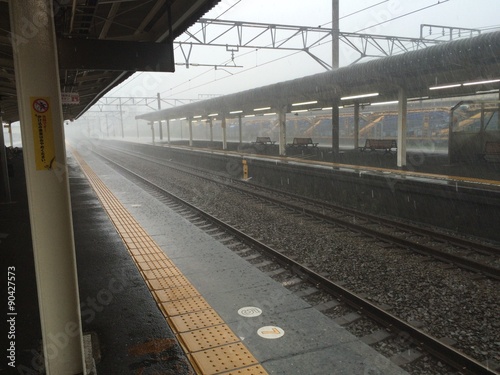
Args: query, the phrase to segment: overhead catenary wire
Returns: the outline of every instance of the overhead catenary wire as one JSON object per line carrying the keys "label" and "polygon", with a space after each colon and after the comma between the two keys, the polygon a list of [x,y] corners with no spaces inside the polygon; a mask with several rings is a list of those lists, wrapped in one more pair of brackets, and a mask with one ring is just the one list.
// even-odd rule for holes
{"label": "overhead catenary wire", "polygon": [[282,57],[271,60],[259,65],[240,71],[233,74],[229,76],[223,77],[219,79],[213,80],[209,82],[203,83],[197,86],[192,87],[188,89],[174,93],[174,95],[182,94],[183,93],[190,90],[205,86],[214,82],[239,75],[247,72],[254,69],[261,67],[265,65],[270,64],[275,62],[292,56],[303,52],[301,51],[297,51]]}
{"label": "overhead catenary wire", "polygon": [[[367,10],[375,7],[384,3],[388,2],[390,0],[384,0],[380,2],[364,8],[346,15],[338,18],[341,20],[349,17],[360,13]],[[321,27],[323,27],[332,23],[332,21],[330,21],[326,23],[321,25]]]}
{"label": "overhead catenary wire", "polygon": [[451,0],[438,0],[438,2],[434,4],[420,8],[410,12],[397,16],[370,26],[355,31],[355,33],[358,33],[362,31],[367,30],[374,27],[396,20],[419,12],[433,7],[441,5]]}
{"label": "overhead catenary wire", "polygon": [[[229,11],[241,2],[243,0],[239,0],[234,4],[232,5],[227,9],[215,18],[216,20],[218,19]],[[201,29],[199,30],[193,34],[192,35],[194,36],[201,32]],[[192,38],[192,36],[189,36],[188,39],[181,43],[187,43],[188,40]],[[181,44],[174,48],[177,49],[181,47]]]}

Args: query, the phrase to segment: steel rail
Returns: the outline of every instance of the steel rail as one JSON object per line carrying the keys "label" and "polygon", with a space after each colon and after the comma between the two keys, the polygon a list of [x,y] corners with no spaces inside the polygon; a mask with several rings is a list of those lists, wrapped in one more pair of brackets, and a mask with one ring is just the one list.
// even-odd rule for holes
{"label": "steel rail", "polygon": [[169,192],[152,182],[112,160],[96,153],[101,157],[114,165],[118,168],[177,203],[184,205],[197,214],[245,243],[261,251],[300,276],[304,277],[328,292],[390,329],[394,329],[409,334],[417,345],[422,347],[434,356],[456,369],[467,374],[482,375],[496,375],[495,371],[486,367],[481,363],[409,324],[365,299],[326,278],[266,245],[265,244],[217,218],[204,210]]}
{"label": "steel rail", "polygon": [[449,235],[413,225],[399,222],[386,218],[363,212],[347,207],[343,207],[327,202],[320,201],[315,199],[309,198],[292,193],[268,187],[264,187],[249,183],[254,187],[261,190],[284,195],[306,203],[333,210],[382,224],[405,231],[409,231],[429,237],[438,241],[444,242],[464,248],[470,249],[490,255],[500,256],[500,248],[487,245],[474,241],[453,237]]}
{"label": "steel rail", "polygon": [[321,220],[342,226],[354,231],[359,232],[371,237],[403,247],[424,255],[428,255],[445,262],[450,262],[462,268],[475,272],[480,272],[492,278],[500,280],[500,269],[496,267],[459,256],[402,238],[375,230],[367,227],[365,222],[363,225],[354,223],[309,209],[292,205],[288,202],[284,202],[278,199],[270,197],[261,198],[280,206],[293,208],[294,210],[298,210],[302,213],[309,216],[321,219]]}

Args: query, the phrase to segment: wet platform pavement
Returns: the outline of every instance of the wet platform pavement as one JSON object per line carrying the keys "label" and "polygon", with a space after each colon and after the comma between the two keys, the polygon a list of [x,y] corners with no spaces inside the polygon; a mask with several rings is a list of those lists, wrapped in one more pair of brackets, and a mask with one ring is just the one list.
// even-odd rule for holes
{"label": "wet platform pavement", "polygon": [[[194,373],[175,337],[153,299],[149,290],[126,249],[122,240],[74,159],[68,159],[70,182],[83,330],[85,334],[92,334],[96,351],[94,357],[98,374],[190,374]],[[22,163],[20,159],[14,161],[15,176],[11,179],[12,203],[0,205],[0,218],[1,250],[4,280],[7,280],[7,267],[16,267],[16,304],[17,312],[15,369],[8,365],[4,357],[0,362],[0,374],[43,374],[43,360],[41,356],[41,336],[35,275],[31,242],[27,200]],[[6,289],[2,288],[2,300],[7,301]],[[6,341],[7,335],[2,333],[4,348],[8,348]]]}

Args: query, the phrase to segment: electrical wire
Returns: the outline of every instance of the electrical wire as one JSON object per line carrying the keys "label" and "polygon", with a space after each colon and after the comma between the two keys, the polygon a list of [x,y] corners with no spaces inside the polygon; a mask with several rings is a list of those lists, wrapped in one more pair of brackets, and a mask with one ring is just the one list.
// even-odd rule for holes
{"label": "electrical wire", "polygon": [[223,77],[219,79],[213,80],[209,82],[204,83],[197,86],[191,87],[188,89],[174,93],[174,95],[178,95],[190,90],[205,86],[212,83],[241,74],[265,65],[270,64],[297,54],[302,53],[302,51],[297,51],[282,57],[274,59],[259,65],[240,71],[229,76]]}
{"label": "electrical wire", "polygon": [[[222,13],[216,17],[214,18],[217,19],[218,19],[229,11],[241,2],[243,0],[238,0],[238,1],[227,9]],[[189,36],[188,39],[180,43],[187,43],[189,39],[193,38],[191,37],[193,36]],[[196,32],[197,33],[191,34],[194,36],[201,32],[201,29]],[[175,48],[176,49],[180,47],[180,45]]]}
{"label": "electrical wire", "polygon": [[412,11],[399,16],[394,17],[390,19],[386,20],[362,29],[355,31],[355,33],[359,33],[360,32],[386,23],[398,19],[402,18],[407,16],[433,7],[438,6],[447,2],[451,0],[439,0],[437,3]]}
{"label": "electrical wire", "polygon": [[[339,20],[341,20],[349,17],[355,15],[372,8],[389,1],[390,0],[386,0],[382,1],[373,5],[369,6],[354,12],[346,15],[339,18]],[[321,27],[323,27],[332,23],[332,21],[326,23],[321,25]]]}
{"label": "electrical wire", "polygon": [[[189,82],[190,82],[194,79],[196,79],[211,72],[213,70],[211,69],[210,69],[189,80],[179,84],[179,85],[173,87],[168,90],[161,93],[162,94],[163,94]],[[232,5],[227,9],[214,19],[218,19],[229,11],[241,2],[243,0],[239,0],[234,4]],[[174,48],[174,51],[181,47],[182,45],[183,44],[179,44],[178,46]],[[201,32],[201,29],[192,35],[196,35]],[[185,41],[181,43],[187,43],[187,42],[191,37],[191,36]]]}
{"label": "electrical wire", "polygon": [[112,90],[105,95],[107,96],[112,96],[113,93],[117,91],[122,89],[141,76],[146,72],[136,72],[133,76],[126,80],[127,81],[121,84],[122,85],[117,86]]}
{"label": "electrical wire", "polygon": [[491,30],[500,29],[500,25],[492,25],[490,26],[486,26],[478,28],[479,29],[482,31],[486,31]]}
{"label": "electrical wire", "polygon": [[218,19],[233,8],[241,2],[243,0],[238,0],[237,2],[230,7],[225,11],[215,18],[216,19]]}

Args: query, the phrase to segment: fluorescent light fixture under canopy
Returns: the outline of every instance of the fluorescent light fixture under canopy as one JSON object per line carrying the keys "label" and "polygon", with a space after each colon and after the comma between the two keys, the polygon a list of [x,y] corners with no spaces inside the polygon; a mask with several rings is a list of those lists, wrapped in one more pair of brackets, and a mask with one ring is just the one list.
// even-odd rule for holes
{"label": "fluorescent light fixture under canopy", "polygon": [[300,106],[305,105],[316,104],[319,102],[317,101],[307,101],[309,102],[305,102],[293,103],[292,106]]}
{"label": "fluorescent light fixture under canopy", "polygon": [[500,79],[494,79],[492,80],[488,80],[472,82],[463,83],[464,86],[479,85],[495,83],[500,82]]}
{"label": "fluorescent light fixture under canopy", "polygon": [[396,104],[400,102],[396,100],[397,101],[393,101],[379,102],[371,103],[372,106],[376,106],[385,105]]}
{"label": "fluorescent light fixture under canopy", "polygon": [[354,96],[341,97],[341,100],[349,100],[361,98],[374,97],[379,95],[379,93],[366,93],[368,94],[352,95]]}
{"label": "fluorescent light fixture under canopy", "polygon": [[453,88],[459,87],[463,84],[451,84],[447,85],[437,86],[429,87],[429,90],[437,90]]}

